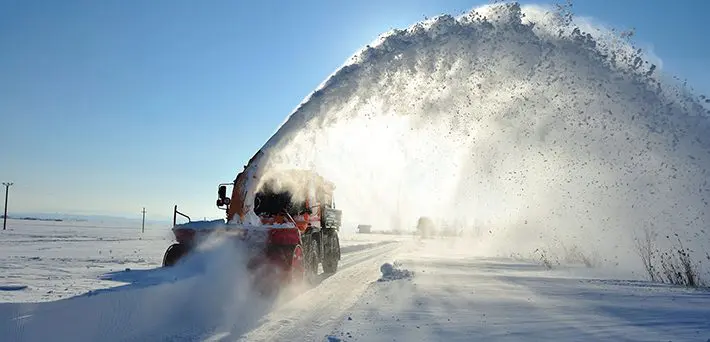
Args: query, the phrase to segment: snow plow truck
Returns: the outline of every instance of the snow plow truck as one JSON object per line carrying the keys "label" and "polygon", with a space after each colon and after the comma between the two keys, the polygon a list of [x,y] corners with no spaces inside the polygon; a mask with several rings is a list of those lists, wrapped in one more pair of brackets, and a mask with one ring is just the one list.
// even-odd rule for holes
{"label": "snow plow truck", "polygon": [[[249,162],[231,183],[218,184],[216,206],[226,212],[226,219],[210,221],[193,221],[174,206],[172,231],[176,241],[164,253],[163,266],[170,267],[192,252],[203,239],[212,234],[219,234],[245,246],[249,252],[247,267],[257,287],[276,288],[295,282],[316,280],[320,264],[325,273],[336,273],[341,255],[338,235],[341,225],[341,211],[335,208],[333,194],[335,185],[316,173],[308,170],[264,170],[257,164],[263,154],[260,150]],[[187,219],[187,223],[177,224],[178,215]],[[227,196],[227,187],[232,187],[231,196]]]}

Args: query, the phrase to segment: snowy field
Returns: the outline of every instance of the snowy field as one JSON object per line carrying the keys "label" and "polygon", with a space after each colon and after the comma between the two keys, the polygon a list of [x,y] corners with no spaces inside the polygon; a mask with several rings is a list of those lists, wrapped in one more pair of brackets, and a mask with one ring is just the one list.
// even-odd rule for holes
{"label": "snowy field", "polygon": [[551,270],[535,264],[507,259],[477,258],[441,241],[428,241],[423,245],[397,255],[402,267],[391,280],[383,279],[379,282],[373,282],[361,296],[357,304],[343,312],[343,317],[329,333],[331,340],[359,341],[613,341],[710,341],[710,293],[637,281],[626,281],[622,279],[605,279],[595,275],[596,271],[575,265]]}
{"label": "snowy field", "polygon": [[[151,269],[161,266],[163,253],[174,240],[168,225],[146,225],[145,233],[141,233],[140,224],[132,225],[125,222],[68,222],[8,220],[8,230],[0,232],[0,302],[32,302],[49,301],[83,294],[93,290],[125,284],[112,276],[112,272],[131,270]],[[397,238],[397,237],[372,234],[344,234],[341,243],[344,252]]]}
{"label": "snowy field", "polygon": [[[472,241],[444,239],[423,240],[379,235],[354,235],[347,239],[339,271],[308,288],[296,290],[299,295],[270,299],[261,299],[244,290],[237,270],[228,271],[224,266],[239,257],[223,251],[209,254],[203,260],[208,267],[200,269],[189,263],[170,270],[159,269],[160,256],[169,239],[158,228],[141,235],[129,228],[70,227],[65,224],[38,225],[33,224],[15,228],[3,234],[3,282],[8,285],[22,285],[28,288],[5,292],[6,298],[0,306],[0,334],[4,341],[194,341],[282,341],[468,341],[472,340],[707,341],[710,337],[710,296],[708,292],[636,281],[601,278],[597,270],[574,265],[547,269],[536,263],[476,256]],[[109,275],[119,281],[98,280]],[[395,264],[392,269],[382,268],[385,263]],[[382,243],[391,238],[400,240],[393,243]]]}

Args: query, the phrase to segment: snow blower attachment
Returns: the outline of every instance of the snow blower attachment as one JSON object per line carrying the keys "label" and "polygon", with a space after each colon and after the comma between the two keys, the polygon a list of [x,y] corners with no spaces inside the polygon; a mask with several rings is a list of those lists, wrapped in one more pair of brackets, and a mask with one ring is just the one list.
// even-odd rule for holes
{"label": "snow blower attachment", "polygon": [[[258,287],[278,287],[295,281],[312,280],[318,276],[319,264],[326,273],[335,273],[341,256],[338,233],[341,225],[341,211],[334,208],[333,193],[334,185],[314,172],[301,170],[271,171],[259,178],[249,164],[237,177],[233,183],[219,184],[216,205],[226,212],[226,220],[202,221],[191,221],[189,217],[174,208],[174,220],[172,230],[176,240],[165,252],[163,266],[172,266],[191,252],[206,237],[213,234],[219,234],[245,246],[249,252],[247,268],[254,277]],[[188,219],[187,223],[177,225],[177,214]],[[227,196],[227,186],[233,186],[231,198]]]}

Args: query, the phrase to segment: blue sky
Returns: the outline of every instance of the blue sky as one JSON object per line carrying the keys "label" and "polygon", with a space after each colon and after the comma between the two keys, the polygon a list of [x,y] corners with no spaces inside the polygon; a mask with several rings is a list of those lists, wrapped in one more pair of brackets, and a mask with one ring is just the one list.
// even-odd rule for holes
{"label": "blue sky", "polygon": [[[167,0],[139,1],[43,1],[0,0],[0,180],[16,183],[11,189],[10,212],[97,213],[138,217],[143,206],[154,216],[169,217],[174,203],[195,216],[217,217],[223,213],[214,207],[216,184],[231,180],[253,154],[281,124],[289,113],[316,87],[358,49],[391,28],[403,28],[419,20],[443,13],[459,14],[487,1],[360,0],[356,1],[181,1]],[[707,42],[709,2],[701,0],[659,1],[626,0],[622,1],[587,0],[574,2],[575,13],[618,28],[636,27],[636,39],[662,59],[664,70],[686,79],[701,93],[710,95],[710,47]]]}

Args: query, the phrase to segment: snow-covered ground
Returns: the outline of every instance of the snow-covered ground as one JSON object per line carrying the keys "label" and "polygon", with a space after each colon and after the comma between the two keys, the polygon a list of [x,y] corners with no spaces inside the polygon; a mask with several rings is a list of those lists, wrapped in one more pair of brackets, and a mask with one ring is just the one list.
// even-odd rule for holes
{"label": "snow-covered ground", "polygon": [[[150,269],[160,266],[164,252],[174,240],[168,225],[146,225],[145,233],[141,233],[140,222],[135,227],[121,221],[113,222],[65,222],[12,220],[8,221],[8,230],[0,232],[0,302],[34,302],[55,300],[86,293],[92,290],[124,284],[110,273],[129,269],[133,270]],[[397,238],[398,237],[379,235],[343,234],[341,244],[343,251],[347,252]]]}
{"label": "snow-covered ground", "polygon": [[98,278],[103,273],[128,268],[149,268],[160,264],[163,252],[170,242],[169,228],[147,225],[145,233],[141,233],[140,223],[135,227],[131,227],[122,222],[113,225],[109,223],[73,222],[46,222],[15,220],[8,220],[8,229],[0,234],[0,285],[18,285],[27,286],[21,291],[0,291],[0,301],[5,302],[28,302],[54,300],[84,293],[94,288],[111,286],[116,284]]}
{"label": "snow-covered ground", "polygon": [[398,255],[401,275],[371,283],[356,305],[345,310],[336,325],[328,333],[332,340],[357,341],[576,341],[710,341],[710,292],[692,290],[637,281],[606,279],[595,276],[595,270],[573,267],[549,270],[533,263],[503,259],[481,258],[461,253],[460,249],[451,249],[446,242],[428,241],[418,248],[411,249]]}
{"label": "snow-covered ground", "polygon": [[[161,341],[165,340],[256,341],[296,340],[307,341],[371,341],[570,340],[707,341],[710,337],[710,296],[708,292],[628,280],[603,278],[600,271],[579,266],[560,266],[550,270],[533,262],[478,257],[471,241],[447,239],[420,240],[412,237],[356,234],[344,236],[344,252],[338,272],[305,289],[295,290],[299,295],[272,299],[260,298],[246,291],[241,271],[232,265],[240,259],[238,253],[216,247],[202,259],[171,269],[159,269],[160,257],[170,237],[156,227],[143,234],[127,228],[73,227],[53,223],[46,225],[17,225],[2,234],[2,284],[21,287],[12,291],[4,291],[6,298],[0,306],[0,335],[3,341]],[[48,291],[57,291],[60,286],[70,288],[56,295],[64,299],[54,300]],[[392,269],[382,268],[387,263],[395,265]]]}

